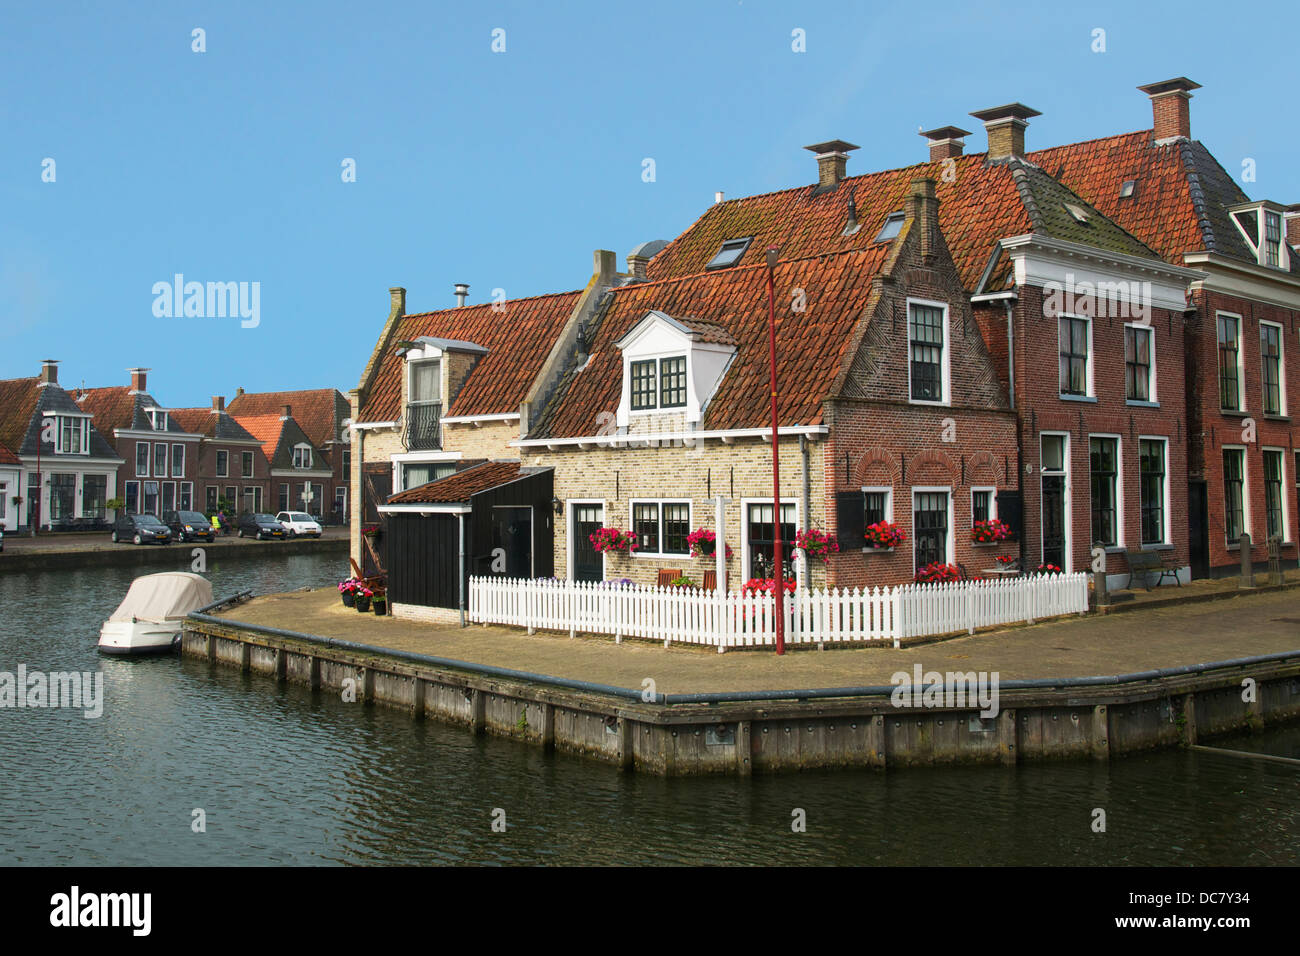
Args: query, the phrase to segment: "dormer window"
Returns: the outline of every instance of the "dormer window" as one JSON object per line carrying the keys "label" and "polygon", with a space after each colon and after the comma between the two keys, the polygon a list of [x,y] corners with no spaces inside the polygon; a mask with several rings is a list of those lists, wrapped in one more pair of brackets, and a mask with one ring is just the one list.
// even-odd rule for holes
{"label": "dormer window", "polygon": [[153,408],[148,410],[148,412],[152,427],[155,431],[166,431],[168,427],[168,413],[164,410]]}
{"label": "dormer window", "polygon": [[82,417],[66,416],[57,416],[58,427],[55,433],[55,454],[63,454],[84,455],[89,454],[89,433],[88,420]]}
{"label": "dormer window", "polygon": [[707,270],[727,268],[736,264],[747,249],[753,237],[725,240],[718,252],[706,266]]}
{"label": "dormer window", "polygon": [[408,451],[436,450],[441,448],[441,431],[442,389],[441,360],[445,350],[431,340],[421,339],[422,348],[412,350],[406,353],[408,373],[406,419],[404,442]]}
{"label": "dormer window", "polygon": [[684,408],[687,403],[687,358],[683,355],[652,359],[640,360],[631,362],[631,410],[638,411],[661,409]]}
{"label": "dormer window", "polygon": [[905,216],[904,211],[898,211],[889,214],[886,219],[880,231],[875,238],[875,242],[887,241],[896,238],[900,232]]}
{"label": "dormer window", "polygon": [[300,443],[295,445],[293,452],[293,467],[296,469],[311,469],[313,462],[312,449],[310,445],[305,443]]}
{"label": "dormer window", "polygon": [[1283,238],[1283,220],[1281,206],[1265,201],[1231,209],[1232,220],[1246,240],[1259,265],[1285,270],[1290,270],[1289,252]]}
{"label": "dormer window", "polygon": [[698,423],[736,350],[734,339],[726,328],[716,323],[689,318],[677,319],[658,311],[651,311],[614,345],[623,353],[623,390],[616,418],[620,429],[632,426],[633,419],[668,412],[682,414],[687,424]]}

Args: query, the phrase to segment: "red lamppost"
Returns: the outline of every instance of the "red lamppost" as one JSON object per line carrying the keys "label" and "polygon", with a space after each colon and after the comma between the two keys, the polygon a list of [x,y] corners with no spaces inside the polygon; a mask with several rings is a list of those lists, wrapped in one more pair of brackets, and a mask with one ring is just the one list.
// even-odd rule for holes
{"label": "red lamppost", "polygon": [[769,327],[770,393],[774,520],[774,556],[775,630],[776,654],[784,655],[784,589],[781,508],[779,485],[779,454],[776,364],[776,335],[774,297],[774,272],[778,258],[778,248],[770,245],[766,251]]}

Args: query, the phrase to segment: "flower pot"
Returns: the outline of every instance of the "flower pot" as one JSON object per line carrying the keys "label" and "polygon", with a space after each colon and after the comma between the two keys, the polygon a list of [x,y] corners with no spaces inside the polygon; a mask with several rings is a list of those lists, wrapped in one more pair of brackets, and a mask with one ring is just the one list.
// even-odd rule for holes
{"label": "flower pot", "polygon": [[356,596],[354,605],[356,610],[361,613],[368,612],[370,609],[372,599],[368,596]]}
{"label": "flower pot", "polygon": [[373,610],[375,614],[381,616],[387,613],[387,601],[373,602]]}
{"label": "flower pot", "polygon": [[341,597],[343,605],[349,607],[353,607],[355,602],[354,595],[352,592],[342,592]]}

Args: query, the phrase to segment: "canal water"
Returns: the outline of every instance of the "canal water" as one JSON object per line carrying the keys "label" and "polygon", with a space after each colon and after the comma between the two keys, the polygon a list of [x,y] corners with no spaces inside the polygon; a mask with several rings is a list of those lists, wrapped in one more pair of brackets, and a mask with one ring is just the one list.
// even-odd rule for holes
{"label": "canal water", "polygon": [[[136,660],[101,658],[94,649],[99,625],[116,606],[138,569],[91,569],[0,576],[0,671],[103,670],[106,698],[102,717],[87,720],[76,710],[0,709],[0,864],[236,865],[261,864],[928,864],[1235,865],[1300,863],[1300,770],[1287,766],[1198,753],[1162,752],[1112,761],[887,772],[822,772],[740,778],[665,779],[612,768],[388,711],[343,702],[335,692],[317,692],[174,657]],[[259,593],[333,585],[345,570],[334,556],[282,556],[226,562],[209,570],[218,596],[249,588]],[[1214,744],[1300,758],[1300,725]],[[206,832],[194,832],[195,810],[204,812]],[[1105,832],[1094,832],[1097,809],[1105,812]],[[802,815],[805,833],[791,828]]]}

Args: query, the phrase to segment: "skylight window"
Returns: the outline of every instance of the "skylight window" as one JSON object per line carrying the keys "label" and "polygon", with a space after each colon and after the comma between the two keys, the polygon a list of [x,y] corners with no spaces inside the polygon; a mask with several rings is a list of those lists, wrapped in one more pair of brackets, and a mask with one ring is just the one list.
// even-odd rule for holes
{"label": "skylight window", "polygon": [[1073,203],[1066,202],[1062,205],[1076,221],[1085,224],[1089,221],[1089,213],[1082,207]]}
{"label": "skylight window", "polygon": [[875,240],[876,242],[892,240],[897,237],[901,229],[904,219],[904,212],[898,211],[889,214]]}
{"label": "skylight window", "polygon": [[709,270],[727,268],[735,265],[747,249],[753,237],[725,240],[718,252],[705,268]]}
{"label": "skylight window", "polygon": [[1135,180],[1127,180],[1122,185],[1120,191],[1120,198],[1132,198],[1135,192],[1136,182]]}

